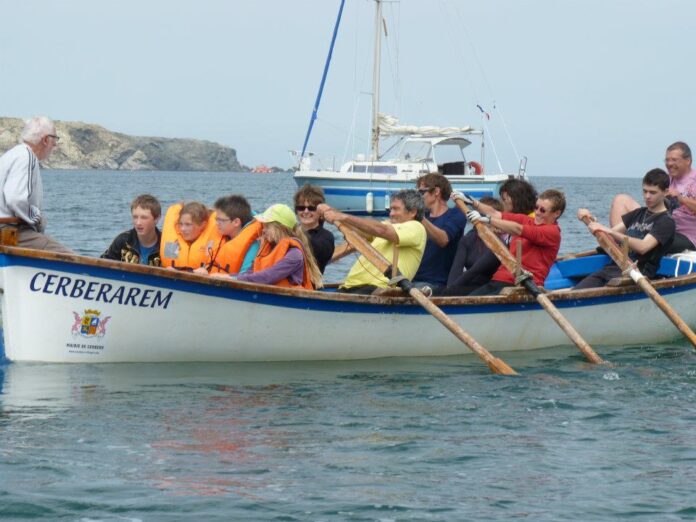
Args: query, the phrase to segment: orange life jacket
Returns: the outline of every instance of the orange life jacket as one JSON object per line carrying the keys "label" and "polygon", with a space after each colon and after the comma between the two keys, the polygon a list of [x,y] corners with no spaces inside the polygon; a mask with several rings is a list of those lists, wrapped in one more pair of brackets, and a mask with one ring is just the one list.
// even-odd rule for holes
{"label": "orange life jacket", "polygon": [[270,243],[263,243],[253,265],[253,271],[256,272],[269,268],[279,262],[286,254],[290,248],[299,248],[303,254],[304,264],[302,285],[298,285],[291,283],[288,277],[274,284],[277,286],[313,289],[313,284],[312,284],[306,257],[304,257],[304,249],[300,241],[294,238],[286,238],[281,239],[273,248]]}
{"label": "orange life jacket", "polygon": [[210,214],[206,227],[197,239],[190,244],[181,236],[178,226],[179,216],[183,205],[178,203],[169,207],[166,213],[162,229],[162,234],[160,246],[160,256],[163,267],[172,267],[184,270],[192,270],[204,266],[208,256],[208,250],[214,248],[221,238],[217,229],[214,212]]}
{"label": "orange life jacket", "polygon": [[258,240],[261,235],[263,224],[255,220],[253,220],[240,231],[238,235],[231,239],[223,238],[217,243],[209,253],[206,266],[209,267],[210,273],[219,273],[238,274],[241,268],[246,254],[253,243]]}

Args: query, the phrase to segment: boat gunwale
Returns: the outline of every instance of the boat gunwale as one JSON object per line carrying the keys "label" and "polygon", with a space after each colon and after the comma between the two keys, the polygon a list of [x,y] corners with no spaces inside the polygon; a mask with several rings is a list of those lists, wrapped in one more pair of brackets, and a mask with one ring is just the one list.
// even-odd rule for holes
{"label": "boat gunwale", "polygon": [[[419,306],[410,296],[386,295],[365,295],[309,290],[301,288],[289,288],[232,280],[228,280],[190,273],[173,271],[165,268],[134,264],[76,254],[67,254],[0,245],[0,255],[29,258],[74,264],[162,278],[177,281],[184,281],[207,286],[274,295],[316,300],[375,305],[398,306]],[[631,284],[626,286],[614,287],[604,287],[580,290],[562,289],[552,291],[546,294],[552,301],[570,306],[581,305],[584,301],[605,298],[615,298],[633,294],[638,298],[646,298],[638,286]],[[432,302],[446,308],[488,305],[522,305],[536,302],[532,296],[524,293],[516,293],[511,295],[433,297]],[[696,273],[651,281],[657,290],[670,290],[696,285]]]}

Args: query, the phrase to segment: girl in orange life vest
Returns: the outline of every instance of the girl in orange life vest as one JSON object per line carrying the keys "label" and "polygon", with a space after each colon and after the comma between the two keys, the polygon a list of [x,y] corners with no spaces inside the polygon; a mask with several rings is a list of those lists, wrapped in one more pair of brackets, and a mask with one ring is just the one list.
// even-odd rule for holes
{"label": "girl in orange life vest", "polygon": [[167,211],[163,227],[161,246],[161,252],[162,266],[172,269],[191,271],[199,267],[205,263],[208,249],[219,239],[215,226],[214,220],[210,219],[210,211],[204,204],[197,202],[173,204]]}
{"label": "girl in orange life vest", "polygon": [[263,223],[262,243],[261,248],[253,264],[253,271],[238,275],[236,280],[290,287],[301,287],[309,289],[322,287],[322,277],[312,252],[307,238],[298,222],[294,212],[287,205],[277,204],[268,208],[263,214],[256,216],[256,220]]}

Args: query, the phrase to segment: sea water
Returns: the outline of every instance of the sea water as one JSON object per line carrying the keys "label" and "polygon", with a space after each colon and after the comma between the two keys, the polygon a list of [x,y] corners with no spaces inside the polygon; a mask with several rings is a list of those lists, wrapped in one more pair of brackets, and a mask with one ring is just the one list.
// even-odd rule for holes
{"label": "sea water", "polygon": [[[684,342],[657,346],[594,347],[612,366],[590,366],[572,346],[501,355],[521,375],[517,378],[493,376],[475,356],[313,363],[82,365],[14,364],[0,366],[0,520],[146,521],[155,520],[614,520],[696,520],[696,407],[696,357]],[[290,174],[262,175],[203,173],[44,172],[49,233],[82,254],[98,255],[118,232],[129,228],[129,202],[138,193],[153,192],[167,205],[182,199],[198,199],[211,204],[219,194],[244,193],[257,211],[274,202],[290,203],[294,187]],[[587,206],[605,221],[612,194],[623,191],[639,196],[640,179],[592,179],[540,178],[533,180],[538,188],[565,188],[570,204],[561,224],[564,238],[562,252],[591,249],[594,241],[574,216],[578,206]],[[328,270],[328,279],[338,281],[349,261]]]}

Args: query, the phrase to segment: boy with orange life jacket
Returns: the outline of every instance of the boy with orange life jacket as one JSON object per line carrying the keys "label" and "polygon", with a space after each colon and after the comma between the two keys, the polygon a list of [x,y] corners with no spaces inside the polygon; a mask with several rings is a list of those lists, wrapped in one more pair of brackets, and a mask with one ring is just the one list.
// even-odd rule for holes
{"label": "boy with orange life jacket", "polygon": [[250,270],[260,247],[260,240],[262,225],[252,217],[251,207],[247,200],[241,195],[230,195],[219,198],[214,205],[216,213],[215,221],[220,239],[212,248],[208,250],[205,266],[194,270],[195,273],[217,277],[226,277]]}
{"label": "boy with orange life jacket", "polygon": [[205,265],[209,253],[220,241],[220,235],[215,225],[214,217],[203,203],[195,202],[179,203],[172,206],[167,210],[163,226],[160,248],[160,255],[163,267],[180,270],[192,271]]}
{"label": "boy with orange life jacket", "polygon": [[312,252],[307,238],[297,220],[295,213],[287,205],[278,204],[270,206],[263,214],[256,217],[257,221],[263,224],[262,245],[253,265],[253,272],[242,273],[235,277],[236,280],[288,287],[302,287],[306,289],[321,288],[322,284],[322,276]]}

